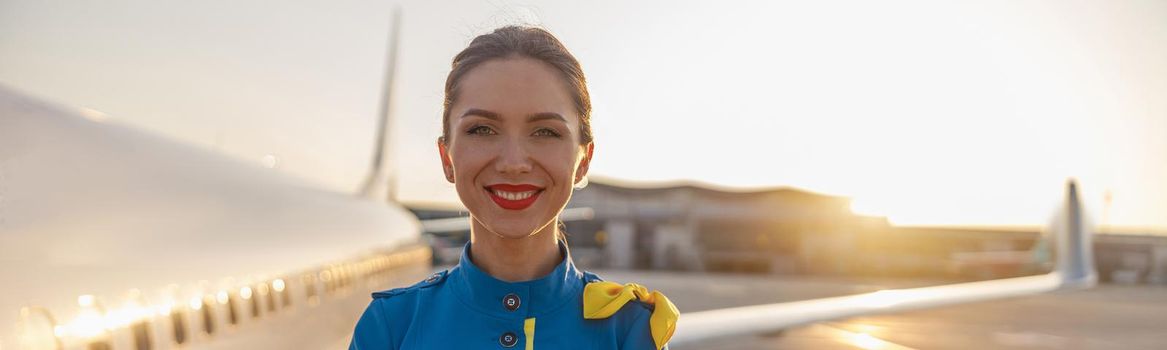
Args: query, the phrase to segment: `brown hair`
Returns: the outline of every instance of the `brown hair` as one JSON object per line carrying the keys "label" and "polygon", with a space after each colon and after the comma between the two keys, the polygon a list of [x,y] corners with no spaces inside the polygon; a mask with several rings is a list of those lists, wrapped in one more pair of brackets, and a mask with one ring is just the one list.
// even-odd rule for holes
{"label": "brown hair", "polygon": [[448,143],[450,134],[450,109],[458,95],[460,81],[465,74],[484,62],[496,59],[503,59],[517,56],[537,59],[550,65],[560,71],[580,117],[580,144],[586,144],[592,141],[590,122],[591,105],[585,77],[580,64],[561,42],[549,32],[541,28],[521,26],[507,26],[496,29],[491,33],[478,36],[467,47],[454,57],[451,70],[445,83],[445,98],[443,104],[443,132],[439,142]]}

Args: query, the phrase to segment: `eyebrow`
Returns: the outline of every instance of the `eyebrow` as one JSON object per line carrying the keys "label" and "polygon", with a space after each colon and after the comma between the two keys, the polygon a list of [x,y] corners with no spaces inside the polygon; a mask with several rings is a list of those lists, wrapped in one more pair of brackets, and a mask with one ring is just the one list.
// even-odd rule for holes
{"label": "eyebrow", "polygon": [[476,116],[494,120],[502,119],[499,114],[491,111],[473,108],[463,113],[460,118],[465,118],[471,116]]}
{"label": "eyebrow", "polygon": [[540,112],[542,113],[537,113],[529,115],[527,121],[530,122],[545,120],[558,120],[565,123],[567,122],[565,118],[558,113],[548,112]]}
{"label": "eyebrow", "polygon": [[[476,116],[497,121],[501,119],[500,114],[491,111],[475,108],[471,108],[462,114],[459,118],[463,118],[471,116]],[[531,122],[543,120],[558,120],[567,123],[566,119],[560,114],[552,112],[541,112],[539,113],[535,113],[528,116],[527,121]]]}

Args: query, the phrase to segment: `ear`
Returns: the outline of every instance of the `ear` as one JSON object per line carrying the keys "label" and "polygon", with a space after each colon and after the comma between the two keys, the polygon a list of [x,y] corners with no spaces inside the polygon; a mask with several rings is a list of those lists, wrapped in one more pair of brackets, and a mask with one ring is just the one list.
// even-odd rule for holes
{"label": "ear", "polygon": [[580,162],[576,170],[574,182],[575,184],[579,184],[587,174],[590,166],[590,162],[592,158],[593,154],[594,147],[594,143],[590,142],[584,146],[585,149],[583,158]]}
{"label": "ear", "polygon": [[453,168],[452,163],[447,146],[444,142],[444,137],[439,137],[436,143],[438,148],[439,155],[442,165],[444,174],[446,178],[449,183],[454,183],[455,181]]}

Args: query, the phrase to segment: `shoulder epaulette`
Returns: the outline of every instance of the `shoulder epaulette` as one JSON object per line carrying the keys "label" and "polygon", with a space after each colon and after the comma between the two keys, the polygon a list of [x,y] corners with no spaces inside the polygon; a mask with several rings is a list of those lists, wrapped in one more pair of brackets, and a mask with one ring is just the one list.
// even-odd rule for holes
{"label": "shoulder epaulette", "polygon": [[386,298],[401,294],[415,290],[431,287],[440,283],[443,282],[448,274],[448,270],[445,270],[436,272],[425,279],[409,287],[398,288],[382,291],[372,293],[372,298]]}
{"label": "shoulder epaulette", "polygon": [[597,275],[594,274],[590,272],[584,271],[583,272],[585,284],[594,282],[603,281],[603,279]]}

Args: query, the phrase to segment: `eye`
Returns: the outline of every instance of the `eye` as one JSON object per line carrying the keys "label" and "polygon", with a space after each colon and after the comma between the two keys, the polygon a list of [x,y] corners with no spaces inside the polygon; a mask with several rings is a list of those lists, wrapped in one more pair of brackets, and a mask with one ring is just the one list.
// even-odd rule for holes
{"label": "eye", "polygon": [[558,132],[553,129],[547,128],[538,128],[534,133],[535,136],[547,136],[551,137],[558,138],[562,135]]}
{"label": "eye", "polygon": [[476,125],[469,128],[466,133],[469,135],[477,135],[482,136],[491,135],[495,134],[494,130],[493,130],[487,126],[483,125]]}

